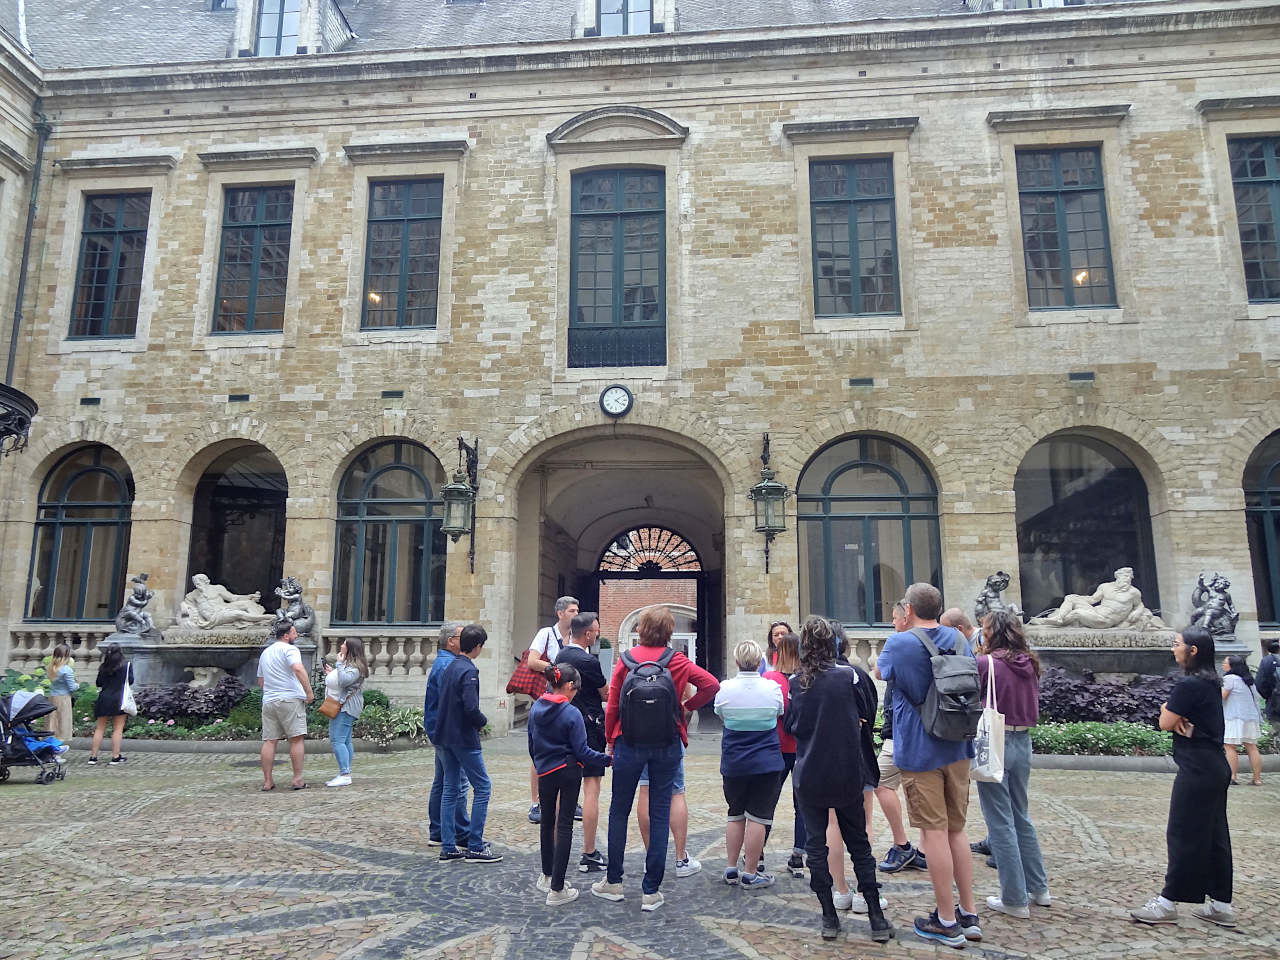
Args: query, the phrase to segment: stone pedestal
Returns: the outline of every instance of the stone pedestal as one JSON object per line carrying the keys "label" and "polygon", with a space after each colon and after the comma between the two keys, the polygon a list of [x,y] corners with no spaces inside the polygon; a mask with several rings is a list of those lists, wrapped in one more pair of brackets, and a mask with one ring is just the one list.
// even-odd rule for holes
{"label": "stone pedestal", "polygon": [[[152,686],[187,682],[193,679],[190,667],[218,667],[236,675],[250,688],[256,685],[257,662],[262,650],[273,641],[265,631],[209,631],[175,630],[157,640],[129,634],[111,634],[103,642],[118,642],[126,660],[132,662],[136,686]],[[296,643],[309,674],[312,670],[317,647],[313,638],[299,638]]]}
{"label": "stone pedestal", "polygon": [[1130,676],[1141,674],[1158,675],[1169,673],[1177,668],[1171,651],[1176,630],[1146,631],[1111,629],[1064,628],[1029,625],[1025,628],[1026,639],[1044,665],[1058,667],[1078,676],[1086,670],[1099,674]]}

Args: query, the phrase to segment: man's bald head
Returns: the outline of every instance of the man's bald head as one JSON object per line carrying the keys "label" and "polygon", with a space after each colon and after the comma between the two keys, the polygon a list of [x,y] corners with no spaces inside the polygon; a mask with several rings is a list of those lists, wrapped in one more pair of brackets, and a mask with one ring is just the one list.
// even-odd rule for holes
{"label": "man's bald head", "polygon": [[945,611],[939,619],[939,624],[955,628],[968,636],[974,629],[974,624],[961,608],[953,607]]}

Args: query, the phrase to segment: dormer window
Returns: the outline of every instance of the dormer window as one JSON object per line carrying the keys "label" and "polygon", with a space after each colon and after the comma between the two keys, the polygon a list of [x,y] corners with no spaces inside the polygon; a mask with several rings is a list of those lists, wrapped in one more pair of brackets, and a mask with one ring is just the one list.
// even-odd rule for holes
{"label": "dormer window", "polygon": [[644,35],[652,32],[653,0],[598,0],[598,23],[600,36]]}
{"label": "dormer window", "polygon": [[256,52],[258,56],[291,56],[297,54],[301,0],[261,0],[259,9]]}

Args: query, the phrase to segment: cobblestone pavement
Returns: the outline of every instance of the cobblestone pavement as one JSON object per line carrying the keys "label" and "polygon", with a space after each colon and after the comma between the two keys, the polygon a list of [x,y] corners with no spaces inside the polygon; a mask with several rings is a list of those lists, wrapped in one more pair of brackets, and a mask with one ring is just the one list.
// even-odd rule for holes
{"label": "cobblestone pavement", "polygon": [[[85,766],[83,753],[73,754],[66,782],[37,787],[24,767],[0,788],[0,890],[0,958],[173,958],[359,960],[378,958],[759,958],[916,957],[950,952],[914,938],[908,926],[932,899],[926,874],[916,871],[883,878],[898,939],[884,948],[870,943],[864,922],[846,913],[842,938],[828,945],[817,936],[818,910],[806,882],[781,875],[773,888],[752,893],[723,885],[723,803],[719,787],[717,738],[696,737],[688,761],[691,849],[705,866],[698,876],[678,880],[668,868],[663,909],[648,915],[639,910],[640,846],[635,828],[628,848],[625,902],[608,903],[589,896],[583,875],[569,874],[584,896],[551,911],[532,887],[538,875],[536,828],[527,822],[527,759],[519,736],[485,745],[495,786],[487,836],[506,856],[501,865],[440,865],[426,841],[424,814],[432,764],[431,751],[357,756],[352,788],[323,789],[334,769],[332,757],[306,757],[312,790],[290,792],[286,764],[277,766],[277,791],[260,793],[256,756],[134,753],[125,767]],[[1170,775],[1037,771],[1032,779],[1033,807],[1051,877],[1054,905],[1027,923],[984,912],[982,943],[969,945],[970,956],[1268,958],[1280,950],[1280,776],[1261,788],[1232,788],[1230,811],[1237,862],[1235,899],[1242,927],[1228,932],[1185,917],[1180,927],[1146,928],[1131,924],[1126,913],[1160,889]],[[785,796],[777,815],[783,836],[771,846],[769,861],[779,867],[790,838],[790,802]],[[995,873],[978,863],[978,898],[998,892]],[[882,854],[890,839],[877,811],[875,849]],[[974,838],[983,833],[975,794],[970,811]]]}

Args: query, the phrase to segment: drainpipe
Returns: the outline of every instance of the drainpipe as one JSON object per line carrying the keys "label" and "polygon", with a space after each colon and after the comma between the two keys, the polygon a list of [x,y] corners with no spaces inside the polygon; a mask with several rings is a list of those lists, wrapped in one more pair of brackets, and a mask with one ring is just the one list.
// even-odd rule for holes
{"label": "drainpipe", "polygon": [[31,176],[29,203],[17,286],[15,308],[4,384],[12,384],[21,323],[32,236],[37,208],[38,191],[40,183],[44,148],[53,128],[40,110],[41,102],[38,98],[34,104],[35,124],[38,139],[35,161]]}

